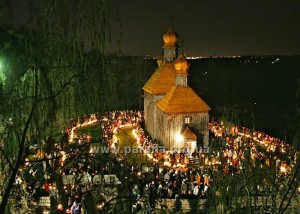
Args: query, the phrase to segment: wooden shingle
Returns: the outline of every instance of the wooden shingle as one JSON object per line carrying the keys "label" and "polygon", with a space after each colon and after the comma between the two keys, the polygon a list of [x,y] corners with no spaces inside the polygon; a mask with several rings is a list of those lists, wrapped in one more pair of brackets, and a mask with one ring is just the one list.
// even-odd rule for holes
{"label": "wooden shingle", "polygon": [[192,113],[207,112],[211,110],[209,106],[189,87],[181,87],[177,86],[177,87],[173,86],[169,92],[157,103],[157,107],[167,114],[178,113]]}
{"label": "wooden shingle", "polygon": [[175,74],[175,69],[173,63],[164,61],[156,70],[149,80],[146,83],[142,89],[150,94],[164,94],[168,92],[174,84]]}

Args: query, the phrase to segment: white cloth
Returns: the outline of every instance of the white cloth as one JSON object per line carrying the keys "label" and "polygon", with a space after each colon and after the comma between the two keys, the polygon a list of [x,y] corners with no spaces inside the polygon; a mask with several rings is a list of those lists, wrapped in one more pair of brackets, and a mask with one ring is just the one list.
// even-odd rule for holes
{"label": "white cloth", "polygon": [[197,184],[194,188],[193,193],[194,195],[198,195],[199,191],[199,186]]}

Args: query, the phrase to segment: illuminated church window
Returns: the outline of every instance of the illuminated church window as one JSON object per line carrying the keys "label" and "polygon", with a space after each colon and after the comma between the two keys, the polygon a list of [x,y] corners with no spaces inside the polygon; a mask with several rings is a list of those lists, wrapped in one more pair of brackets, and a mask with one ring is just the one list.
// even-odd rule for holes
{"label": "illuminated church window", "polygon": [[190,122],[190,117],[186,116],[185,119],[185,124],[189,124]]}

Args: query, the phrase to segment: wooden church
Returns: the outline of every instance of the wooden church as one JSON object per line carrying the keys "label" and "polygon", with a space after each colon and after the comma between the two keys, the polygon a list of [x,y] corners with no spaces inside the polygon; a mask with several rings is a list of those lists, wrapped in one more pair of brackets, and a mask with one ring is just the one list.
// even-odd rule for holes
{"label": "wooden church", "polygon": [[178,56],[177,36],[171,27],[163,36],[164,45],[163,46],[163,54],[162,59],[157,60],[158,67],[154,73],[146,83],[143,88],[144,92],[144,109],[145,125],[147,130],[153,139],[160,141],[167,149],[181,149],[188,146],[192,152],[195,151],[196,146],[208,147],[208,138],[209,132],[208,128],[210,107],[188,86],[187,75],[188,77],[188,63],[183,55]]}

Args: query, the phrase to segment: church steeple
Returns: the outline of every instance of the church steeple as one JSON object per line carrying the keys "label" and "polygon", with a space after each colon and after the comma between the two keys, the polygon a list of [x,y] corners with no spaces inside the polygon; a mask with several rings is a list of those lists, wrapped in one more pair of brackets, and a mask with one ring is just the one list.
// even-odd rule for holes
{"label": "church steeple", "polygon": [[187,61],[183,55],[181,55],[174,61],[175,73],[175,80],[174,82],[175,86],[186,87],[187,87],[187,77],[188,73],[187,71],[189,66]]}
{"label": "church steeple", "polygon": [[[178,58],[177,35],[170,27],[163,35],[163,56],[157,60],[158,66],[154,73],[144,86],[144,112],[145,126],[152,138],[157,140],[170,149],[175,146],[183,146],[183,142],[189,145],[191,149],[196,148],[197,142],[195,141],[203,142],[203,146],[206,147],[209,145],[209,132],[208,127],[210,107],[188,86],[187,78],[189,65],[185,57],[181,54]],[[185,141],[179,140],[176,138],[183,135],[185,137]],[[189,128],[186,128],[182,133],[183,124],[188,124]]]}
{"label": "church steeple", "polygon": [[167,31],[163,36],[164,45],[163,46],[163,59],[166,61],[170,62],[174,60],[177,56],[177,36],[171,27],[169,27]]}

